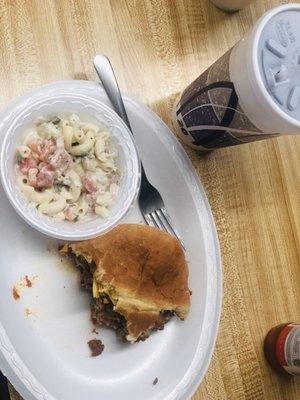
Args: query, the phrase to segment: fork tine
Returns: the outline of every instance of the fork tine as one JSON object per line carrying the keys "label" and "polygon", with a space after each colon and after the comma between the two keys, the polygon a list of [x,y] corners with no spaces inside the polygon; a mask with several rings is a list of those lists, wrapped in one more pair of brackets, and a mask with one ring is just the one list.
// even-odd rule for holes
{"label": "fork tine", "polygon": [[151,221],[153,226],[155,226],[155,227],[160,229],[160,228],[159,224],[158,224],[153,216],[153,213],[151,213],[147,214],[147,215]]}
{"label": "fork tine", "polygon": [[157,213],[160,219],[165,227],[165,230],[169,233],[177,237],[178,237],[178,235],[173,228],[171,223],[170,220],[168,220],[164,213],[162,209],[158,209],[160,210],[156,210]]}
{"label": "fork tine", "polygon": [[160,208],[162,209],[158,209],[152,212],[147,214],[143,214],[146,224],[150,226],[155,227],[164,231],[165,231],[174,236],[179,240],[181,244],[183,249],[186,250],[182,240],[179,235],[177,231],[173,226],[169,215],[164,207]]}
{"label": "fork tine", "polygon": [[150,215],[153,220],[154,220],[157,227],[162,230],[166,230],[161,220],[158,215],[157,216],[156,210],[152,212],[151,211]]}
{"label": "fork tine", "polygon": [[161,226],[161,229],[164,230],[169,233],[173,235],[174,235],[174,233],[170,228],[168,223],[166,223],[165,218],[164,218],[160,209],[158,209],[153,212],[153,213],[159,221]]}
{"label": "fork tine", "polygon": [[148,215],[150,214],[143,214],[144,219],[147,225],[154,227],[156,227],[153,222],[150,216]]}
{"label": "fork tine", "polygon": [[156,211],[160,211],[161,214],[163,219],[168,226],[170,228],[166,230],[173,234],[180,242],[184,250],[186,250],[185,246],[176,229],[175,227],[174,229],[171,219],[164,206],[159,210]]}

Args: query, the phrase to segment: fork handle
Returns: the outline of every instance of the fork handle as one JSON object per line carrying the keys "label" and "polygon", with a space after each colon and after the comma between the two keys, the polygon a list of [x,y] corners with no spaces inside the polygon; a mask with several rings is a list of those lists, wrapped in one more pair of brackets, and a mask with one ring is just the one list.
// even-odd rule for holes
{"label": "fork handle", "polygon": [[132,134],[132,131],[126,110],[124,104],[117,81],[114,71],[108,58],[104,55],[97,55],[94,59],[94,66],[99,78],[102,83],[105,90],[114,108],[117,113],[124,121]]}
{"label": "fork handle", "polygon": [[[94,58],[94,66],[100,80],[101,81],[106,93],[116,112],[126,124],[133,136],[133,133],[128,117],[121,94],[115,74],[112,66],[108,58],[104,55],[100,54]],[[142,178],[141,185],[151,185],[146,176],[142,162],[141,163],[141,172]]]}

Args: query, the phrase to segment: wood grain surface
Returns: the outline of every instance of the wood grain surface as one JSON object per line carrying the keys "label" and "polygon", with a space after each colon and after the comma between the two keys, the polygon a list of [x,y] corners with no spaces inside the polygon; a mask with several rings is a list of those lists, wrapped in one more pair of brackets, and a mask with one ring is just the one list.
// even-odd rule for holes
{"label": "wood grain surface", "polygon": [[[224,285],[223,310],[216,348],[208,371],[192,400],[261,400],[300,400],[300,379],[285,380],[273,373],[264,360],[262,343],[267,330],[280,322],[300,320],[300,137],[290,136],[219,150],[207,156],[200,156],[192,150],[187,151],[206,188],[217,226],[223,259]],[[0,108],[16,96],[47,82],[68,79],[97,79],[91,62],[96,53],[106,53],[114,65],[122,89],[149,105],[171,126],[171,107],[177,94],[207,67],[240,39],[264,11],[286,1],[260,0],[240,12],[229,14],[216,9],[208,0],[69,0],[0,0]],[[17,393],[11,388],[12,399],[19,399]]]}

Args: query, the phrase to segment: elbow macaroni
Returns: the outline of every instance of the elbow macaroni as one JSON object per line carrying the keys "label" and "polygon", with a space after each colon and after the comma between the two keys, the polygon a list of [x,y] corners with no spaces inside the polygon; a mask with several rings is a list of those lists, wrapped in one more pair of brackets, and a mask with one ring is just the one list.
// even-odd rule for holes
{"label": "elbow macaroni", "polygon": [[69,151],[72,155],[76,156],[80,156],[84,155],[90,151],[94,145],[95,139],[93,134],[90,130],[86,135],[85,140],[80,144],[72,146]]}
{"label": "elbow macaroni", "polygon": [[57,200],[55,200],[51,202],[45,202],[41,203],[38,207],[38,209],[41,213],[46,214],[50,216],[53,216],[63,211],[66,206],[67,205],[66,200],[63,196],[58,196]]}
{"label": "elbow macaroni", "polygon": [[25,176],[21,176],[17,178],[17,182],[21,190],[24,194],[28,201],[33,203],[40,204],[44,202],[49,202],[53,199],[55,192],[51,189],[47,189],[43,192],[38,192],[31,186],[29,186],[28,180]]}
{"label": "elbow macaroni", "polygon": [[84,132],[80,131],[77,131],[74,135],[74,142],[79,142],[77,143],[82,144],[85,140],[86,138]]}
{"label": "elbow macaroni", "polygon": [[96,202],[99,205],[104,207],[108,207],[112,205],[113,203],[113,198],[111,193],[107,192],[107,193],[102,194],[97,197]]}
{"label": "elbow macaroni", "polygon": [[71,170],[67,175],[69,178],[71,183],[70,186],[70,193],[72,197],[72,201],[73,203],[77,201],[79,198],[81,193],[82,185],[81,180],[78,174],[73,170]]}
{"label": "elbow macaroni", "polygon": [[38,132],[40,136],[46,139],[52,138],[56,138],[59,136],[60,132],[52,122],[44,122],[46,123],[42,123],[37,129]]}
{"label": "elbow macaroni", "polygon": [[26,145],[20,145],[20,147],[19,145],[17,149],[19,153],[19,154],[22,158],[26,158],[30,156],[31,152],[30,148]]}
{"label": "elbow macaroni", "polygon": [[98,131],[99,133],[99,129],[95,124],[91,123],[87,123],[89,124],[85,124],[84,128],[83,126],[83,131],[85,132],[89,131],[93,131],[95,135]]}
{"label": "elbow macaroni", "polygon": [[95,207],[95,211],[96,215],[100,216],[102,218],[107,218],[109,213],[106,207],[101,206],[97,205]]}
{"label": "elbow macaroni", "polygon": [[76,213],[79,219],[83,219],[87,213],[89,209],[89,205],[84,196],[82,196],[78,204],[78,206],[76,210]]}
{"label": "elbow macaroni", "polygon": [[62,127],[62,128],[64,143],[66,150],[68,150],[71,148],[73,139],[73,127],[69,126],[70,125],[66,125]]}
{"label": "elbow macaroni", "polygon": [[79,126],[80,120],[79,116],[75,114],[71,114],[69,118],[69,122],[72,126],[77,127]]}
{"label": "elbow macaroni", "polygon": [[95,159],[85,157],[82,161],[82,164],[83,168],[87,171],[95,171],[95,170],[98,166],[98,161],[94,158]]}

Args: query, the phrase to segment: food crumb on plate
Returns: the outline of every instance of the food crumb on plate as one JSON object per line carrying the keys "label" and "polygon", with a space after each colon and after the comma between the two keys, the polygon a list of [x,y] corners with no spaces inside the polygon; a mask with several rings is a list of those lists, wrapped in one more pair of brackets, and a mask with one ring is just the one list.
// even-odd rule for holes
{"label": "food crumb on plate", "polygon": [[25,277],[20,278],[18,282],[16,282],[12,289],[13,294],[13,298],[16,300],[20,298],[20,294],[23,290],[23,288],[30,288],[32,287],[34,282],[38,276],[36,275],[29,278],[29,276],[27,275],[23,276]]}
{"label": "food crumb on plate", "polygon": [[158,378],[156,377],[152,383],[154,385],[156,385],[158,382]]}
{"label": "food crumb on plate", "polygon": [[25,311],[25,316],[28,317],[36,318],[38,317],[38,313],[34,310],[30,309],[31,308],[26,307],[24,313]]}
{"label": "food crumb on plate", "polygon": [[101,340],[97,339],[93,339],[87,342],[90,348],[91,352],[91,356],[94,357],[101,355],[104,349],[104,346]]}
{"label": "food crumb on plate", "polygon": [[28,288],[32,287],[32,282],[28,277],[28,275],[25,275],[25,279],[26,285]]}
{"label": "food crumb on plate", "polygon": [[36,275],[29,278],[29,276],[28,275],[24,275],[26,276],[22,277],[16,285],[18,288],[23,287],[31,288],[32,287],[34,282],[38,276]]}
{"label": "food crumb on plate", "polygon": [[16,300],[20,299],[20,295],[18,291],[14,285],[12,290],[13,298]]}
{"label": "food crumb on plate", "polygon": [[100,333],[96,330],[96,327],[94,327],[91,332],[91,333],[98,334]]}

